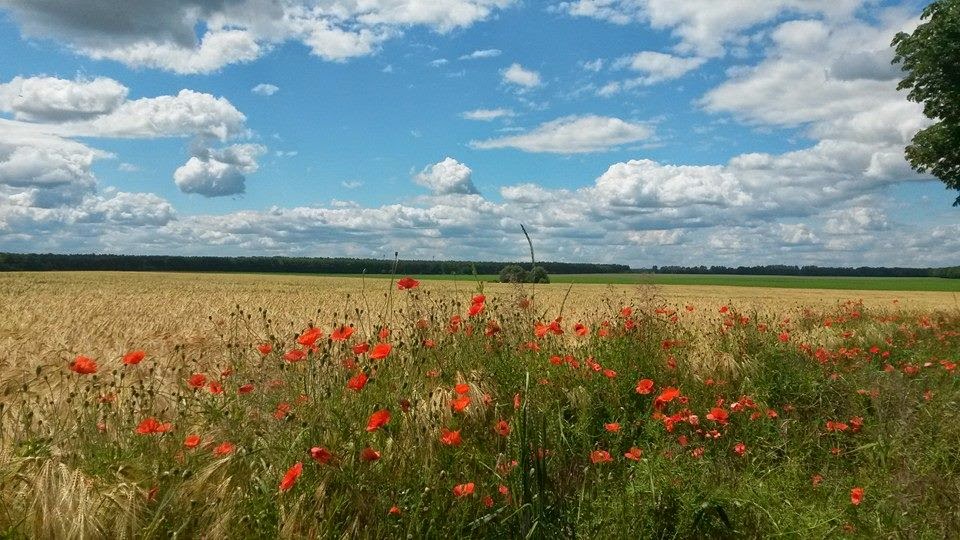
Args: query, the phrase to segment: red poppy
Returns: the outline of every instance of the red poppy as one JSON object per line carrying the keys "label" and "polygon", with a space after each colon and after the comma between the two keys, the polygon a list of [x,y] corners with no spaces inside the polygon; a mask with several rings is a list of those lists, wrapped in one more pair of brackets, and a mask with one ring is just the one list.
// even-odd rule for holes
{"label": "red poppy", "polygon": [[442,428],[441,431],[440,440],[444,445],[451,446],[459,446],[462,442],[461,434],[459,430],[447,430],[446,428]]}
{"label": "red poppy", "polygon": [[624,454],[625,458],[635,461],[640,461],[642,457],[642,450],[637,447],[631,447],[629,451]]}
{"label": "red poppy", "polygon": [[510,425],[506,421],[501,419],[496,423],[494,427],[494,431],[499,435],[505,437],[509,435],[511,430]]}
{"label": "red poppy", "polygon": [[173,428],[171,423],[161,423],[153,417],[148,417],[141,422],[136,429],[137,433],[142,435],[164,433],[171,431]]}
{"label": "red poppy", "polygon": [[90,358],[83,355],[77,355],[73,361],[69,365],[69,369],[79,374],[83,375],[97,373],[98,366],[96,362]]}
{"label": "red poppy", "polygon": [[318,339],[323,336],[323,331],[316,327],[310,327],[297,338],[297,343],[306,347],[312,347]]}
{"label": "red poppy", "polygon": [[452,400],[451,405],[452,409],[456,412],[461,412],[465,409],[470,405],[471,400],[469,396],[462,396]]}
{"label": "red poppy", "polygon": [[424,339],[422,343],[425,348],[433,348],[436,346],[436,342],[432,339]]}
{"label": "red poppy", "polygon": [[468,310],[468,316],[473,317],[478,315],[484,311],[485,307],[485,303],[473,303]]}
{"label": "red poppy", "polygon": [[223,388],[221,383],[217,381],[210,381],[208,388],[211,394],[223,394]]}
{"label": "red poppy", "polygon": [[850,499],[852,504],[856,506],[860,505],[863,500],[864,496],[864,489],[861,487],[853,487],[850,492]]}
{"label": "red poppy", "polygon": [[354,354],[358,355],[366,353],[370,348],[369,344],[365,342],[354,344],[353,349]]}
{"label": "red poppy", "polygon": [[615,422],[611,423],[605,423],[604,426],[605,430],[612,433],[616,433],[620,431],[621,427],[619,423]]}
{"label": "red poppy", "polygon": [[733,452],[739,456],[743,456],[746,452],[747,449],[745,444],[742,442],[737,442],[733,448]]}
{"label": "red poppy", "polygon": [[273,348],[272,344],[268,343],[263,343],[259,345],[258,344],[257,348],[261,355],[265,356],[272,352]]}
{"label": "red poppy", "polygon": [[388,423],[391,416],[389,410],[384,409],[375,412],[370,416],[366,430],[366,431],[371,432],[375,431]]}
{"label": "red poppy", "polygon": [[301,361],[305,359],[307,355],[306,351],[299,349],[293,349],[283,354],[283,359],[287,361],[292,363]]}
{"label": "red poppy", "polygon": [[625,318],[631,316],[633,312],[632,307],[626,306],[628,307],[623,307],[620,311],[620,315]]}
{"label": "red poppy", "polygon": [[655,398],[654,403],[654,407],[658,409],[662,408],[665,404],[670,402],[681,395],[679,389],[672,387],[667,387]]}
{"label": "red poppy", "polygon": [[604,376],[608,378],[614,378],[617,376],[617,372],[611,369],[604,369],[603,372]]}
{"label": "red poppy", "polygon": [[413,289],[419,286],[420,282],[417,280],[410,277],[405,277],[397,280],[397,288],[400,290],[406,290]]}
{"label": "red poppy", "polygon": [[729,419],[729,415],[725,408],[719,407],[714,407],[706,416],[706,418],[722,425],[726,425]]}
{"label": "red poppy", "polygon": [[636,393],[643,395],[650,394],[654,387],[654,382],[650,379],[641,379],[636,386]]}
{"label": "red poppy", "polygon": [[145,351],[141,350],[135,350],[130,352],[123,356],[122,361],[125,365],[135,365],[141,362],[145,357]]}
{"label": "red poppy", "polygon": [[379,332],[378,331],[378,336],[381,341],[385,340],[389,337],[391,332],[389,328],[385,326],[385,327],[381,328]]}
{"label": "red poppy", "polygon": [[249,383],[243,385],[238,388],[238,393],[241,394],[248,394],[254,391],[255,388],[253,384]]}
{"label": "red poppy", "polygon": [[310,455],[312,459],[319,463],[323,464],[327,464],[331,461],[332,457],[332,453],[325,448],[321,447],[312,447],[310,450]]}
{"label": "red poppy", "polygon": [[371,462],[379,460],[381,457],[381,453],[378,451],[376,451],[369,447],[365,447],[361,452],[361,459],[366,462]]}
{"label": "red poppy", "polygon": [[205,375],[201,373],[194,373],[188,380],[188,385],[193,388],[196,389],[202,388],[206,385],[207,379]]}
{"label": "red poppy", "polygon": [[482,501],[483,505],[487,508],[491,508],[494,506],[494,502],[493,498],[489,495],[487,495],[483,497]]}
{"label": "red poppy", "polygon": [[485,295],[481,294],[477,294],[472,297],[472,304],[480,304],[484,303],[486,299]]}
{"label": "red poppy", "polygon": [[354,328],[350,326],[343,326],[334,329],[329,336],[332,341],[345,341],[349,339],[354,332]]}
{"label": "red poppy", "polygon": [[213,449],[213,454],[218,457],[226,456],[233,452],[235,448],[234,444],[228,441],[225,441]]}
{"label": "red poppy", "polygon": [[819,474],[814,474],[811,478],[811,482],[814,487],[817,487],[821,484],[823,480],[823,476]]}
{"label": "red poppy", "polygon": [[388,514],[390,515],[397,516],[401,515],[401,511],[400,508],[394,505],[388,510]]}
{"label": "red poppy", "polygon": [[470,386],[467,384],[460,383],[462,384],[457,384],[454,388],[456,393],[459,395],[464,395],[468,394],[470,390]]}
{"label": "red poppy", "polygon": [[368,382],[368,377],[363,371],[359,371],[355,376],[348,380],[346,387],[357,392],[360,392]]}
{"label": "red poppy", "polygon": [[588,335],[590,331],[588,327],[583,324],[579,322],[574,325],[574,331],[576,335],[582,337]]}
{"label": "red poppy", "polygon": [[292,488],[294,484],[301,474],[302,474],[303,466],[302,462],[296,462],[293,466],[289,468],[280,483],[279,488],[280,492],[285,492]]}
{"label": "red poppy", "polygon": [[469,483],[455,485],[452,491],[454,496],[458,498],[462,498],[473,494],[475,489],[475,484],[471,482]]}
{"label": "red poppy", "polygon": [[783,331],[785,332],[781,332],[778,336],[779,341],[784,343],[789,341],[790,337],[790,336],[789,332]]}
{"label": "red poppy", "polygon": [[282,402],[278,404],[273,415],[275,419],[280,420],[284,419],[288,414],[291,408],[290,403]]}
{"label": "red poppy", "polygon": [[595,464],[612,462],[612,458],[608,451],[602,450],[596,450],[591,452],[590,459]]}
{"label": "red poppy", "polygon": [[191,449],[195,448],[199,445],[201,441],[201,436],[194,434],[190,434],[185,437],[184,442],[184,447]]}
{"label": "red poppy", "polygon": [[381,360],[387,357],[390,353],[392,349],[392,345],[388,343],[379,343],[375,345],[369,355],[371,359],[377,360]]}

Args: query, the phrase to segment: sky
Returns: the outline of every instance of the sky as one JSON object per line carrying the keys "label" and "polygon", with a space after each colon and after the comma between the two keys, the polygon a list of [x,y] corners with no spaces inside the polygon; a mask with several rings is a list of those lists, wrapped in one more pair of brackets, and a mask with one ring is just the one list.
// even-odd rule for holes
{"label": "sky", "polygon": [[522,260],[529,254],[519,224],[529,229],[540,260],[619,263],[633,266],[795,264],[842,266],[939,266],[960,264],[960,211],[940,181],[910,170],[902,149],[929,121],[897,86],[901,73],[892,63],[891,37],[916,27],[925,2],[862,0],[192,0],[0,0],[0,251],[76,253],[333,256],[423,259]]}

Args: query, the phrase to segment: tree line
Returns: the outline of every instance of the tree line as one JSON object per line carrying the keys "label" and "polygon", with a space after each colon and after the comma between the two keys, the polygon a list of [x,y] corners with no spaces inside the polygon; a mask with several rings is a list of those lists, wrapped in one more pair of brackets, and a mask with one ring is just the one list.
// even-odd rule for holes
{"label": "tree line", "polygon": [[[0,271],[168,271],[193,272],[308,273],[339,274],[389,274],[393,272],[394,261],[377,259],[310,257],[236,257],[119,255],[97,254],[34,254],[0,253]],[[431,275],[452,274],[458,275],[483,274],[499,274],[504,267],[516,263],[483,261],[452,261],[398,260],[397,272],[403,274]],[[631,271],[628,265],[613,264],[537,262],[547,272],[557,274],[602,273],[623,273]]]}
{"label": "tree line", "polygon": [[731,267],[723,266],[654,266],[648,271],[653,273],[668,274],[715,274],[738,275],[771,275],[794,276],[851,277],[927,277],[960,278],[960,266],[954,267],[932,268],[878,267],[833,267],[782,265],[744,266]]}

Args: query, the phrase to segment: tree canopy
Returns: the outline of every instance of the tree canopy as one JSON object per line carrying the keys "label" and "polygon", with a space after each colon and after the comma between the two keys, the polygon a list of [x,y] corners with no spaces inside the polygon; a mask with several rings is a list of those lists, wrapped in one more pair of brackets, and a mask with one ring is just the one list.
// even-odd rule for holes
{"label": "tree canopy", "polygon": [[[894,38],[892,44],[895,48],[894,63],[899,63],[906,74],[899,84],[897,89],[910,89],[907,99],[924,104],[924,114],[935,122],[915,135],[905,151],[906,157],[915,170],[930,173],[944,182],[947,188],[960,191],[960,0],[936,0],[925,8],[922,15],[923,22],[910,34],[901,31]],[[960,195],[952,205],[960,207]]]}

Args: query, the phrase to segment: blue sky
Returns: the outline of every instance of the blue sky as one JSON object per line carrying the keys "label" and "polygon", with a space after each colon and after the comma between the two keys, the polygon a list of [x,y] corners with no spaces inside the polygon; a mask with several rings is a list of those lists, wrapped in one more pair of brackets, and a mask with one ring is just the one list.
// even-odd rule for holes
{"label": "blue sky", "polygon": [[743,1],[581,0],[570,2],[519,2],[508,0],[371,1],[185,0],[162,6],[150,1],[78,0],[67,8],[54,1],[0,0],[0,250],[27,251],[252,255],[383,256],[398,250],[407,258],[521,259],[525,253],[519,222],[533,229],[542,258],[632,264],[955,265],[960,219],[941,183],[912,172],[902,158],[903,146],[928,120],[896,90],[897,70],[889,66],[891,35],[915,27],[923,3],[858,0],[747,0]]}

